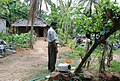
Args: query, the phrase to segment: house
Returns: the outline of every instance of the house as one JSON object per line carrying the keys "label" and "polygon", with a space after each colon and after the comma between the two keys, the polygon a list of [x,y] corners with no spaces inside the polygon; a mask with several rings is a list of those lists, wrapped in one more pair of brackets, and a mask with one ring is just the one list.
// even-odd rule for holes
{"label": "house", "polygon": [[6,33],[6,20],[2,18],[0,18],[0,33],[3,32],[1,33]]}
{"label": "house", "polygon": [[[33,26],[34,26],[34,30],[38,37],[46,37],[47,35],[48,26],[46,22],[40,18],[36,18]],[[14,33],[19,33],[17,34],[25,33],[29,32],[31,29],[31,22],[28,23],[28,20],[22,19],[19,20],[12,24],[13,30],[14,28]]]}

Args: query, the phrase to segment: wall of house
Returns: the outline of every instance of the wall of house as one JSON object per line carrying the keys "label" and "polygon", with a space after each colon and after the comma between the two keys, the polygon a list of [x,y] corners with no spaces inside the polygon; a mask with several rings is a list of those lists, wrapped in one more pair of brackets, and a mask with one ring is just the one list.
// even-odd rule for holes
{"label": "wall of house", "polygon": [[[47,29],[43,27],[34,27],[34,30],[38,37],[47,37],[47,34],[46,36],[47,32]],[[29,32],[31,28],[29,27],[25,28],[27,27],[18,27],[16,28],[17,32],[15,33],[22,34],[20,33],[25,33]]]}
{"label": "wall of house", "polygon": [[4,19],[0,19],[0,32],[6,33],[6,21]]}

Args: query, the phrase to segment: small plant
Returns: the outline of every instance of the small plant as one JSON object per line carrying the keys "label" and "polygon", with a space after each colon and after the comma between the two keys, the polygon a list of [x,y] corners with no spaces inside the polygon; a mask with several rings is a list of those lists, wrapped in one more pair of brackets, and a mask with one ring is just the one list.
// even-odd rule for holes
{"label": "small plant", "polygon": [[76,46],[76,38],[68,40],[68,46],[71,50],[72,54],[73,53]]}
{"label": "small plant", "polygon": [[59,29],[57,30],[59,34],[58,33],[59,43],[61,46],[65,46],[66,43],[67,45],[68,37],[67,38],[65,34],[64,34],[62,29]]}

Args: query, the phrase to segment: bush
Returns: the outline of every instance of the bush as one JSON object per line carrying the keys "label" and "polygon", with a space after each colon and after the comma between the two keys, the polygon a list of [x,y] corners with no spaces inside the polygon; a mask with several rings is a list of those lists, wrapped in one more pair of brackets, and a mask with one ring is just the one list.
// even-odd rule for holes
{"label": "bush", "polygon": [[[8,36],[4,34],[0,33],[0,38],[6,41],[7,43],[17,46],[24,48],[25,48],[29,47],[30,35],[29,33],[23,33],[19,35],[17,34],[13,34]],[[33,42],[37,39],[36,35],[33,35]]]}

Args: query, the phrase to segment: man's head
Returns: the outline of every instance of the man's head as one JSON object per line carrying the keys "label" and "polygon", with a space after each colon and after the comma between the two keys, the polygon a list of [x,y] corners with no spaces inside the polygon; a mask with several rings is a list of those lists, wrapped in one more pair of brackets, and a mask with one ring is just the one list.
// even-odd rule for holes
{"label": "man's head", "polygon": [[54,27],[53,28],[53,29],[57,29],[58,27],[58,26],[57,22],[53,21],[50,26]]}

